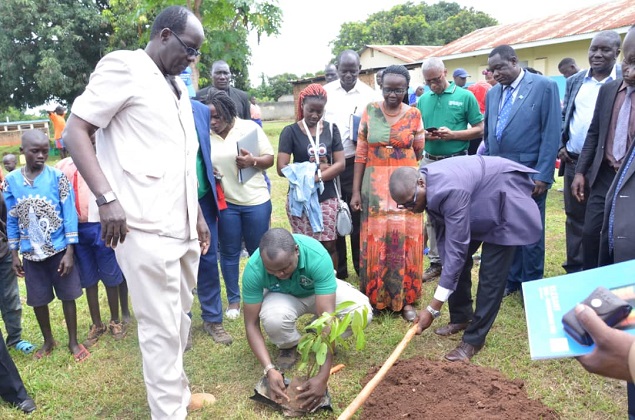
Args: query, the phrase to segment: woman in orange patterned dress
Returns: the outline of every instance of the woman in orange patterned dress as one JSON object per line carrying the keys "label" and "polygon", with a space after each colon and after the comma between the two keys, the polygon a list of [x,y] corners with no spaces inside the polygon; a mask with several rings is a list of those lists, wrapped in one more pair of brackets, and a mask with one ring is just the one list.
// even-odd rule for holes
{"label": "woman in orange patterned dress", "polygon": [[378,310],[386,309],[400,313],[408,321],[415,320],[416,314],[413,304],[420,298],[423,269],[423,222],[421,214],[415,214],[399,206],[389,197],[388,182],[391,174],[397,167],[406,166],[417,167],[424,148],[424,129],[421,115],[416,107],[410,107],[405,101],[410,78],[406,67],[398,65],[386,68],[384,72],[383,101],[368,104],[360,123],[354,171],[353,192],[351,204],[353,211],[361,211],[361,222],[360,289],[368,296],[373,307]]}

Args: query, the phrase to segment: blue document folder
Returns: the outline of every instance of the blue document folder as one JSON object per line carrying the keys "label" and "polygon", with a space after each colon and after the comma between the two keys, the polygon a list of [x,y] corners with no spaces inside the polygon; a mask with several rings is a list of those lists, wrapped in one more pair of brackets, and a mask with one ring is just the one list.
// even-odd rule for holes
{"label": "blue document folder", "polygon": [[[635,307],[635,260],[625,262],[577,273],[523,283],[523,292],[530,351],[532,360],[554,358],[560,358],[577,356],[590,353],[595,345],[587,346],[578,343],[564,331],[562,321],[564,315],[587,297],[599,286],[605,287]],[[630,316],[615,327],[635,335],[635,309]]]}

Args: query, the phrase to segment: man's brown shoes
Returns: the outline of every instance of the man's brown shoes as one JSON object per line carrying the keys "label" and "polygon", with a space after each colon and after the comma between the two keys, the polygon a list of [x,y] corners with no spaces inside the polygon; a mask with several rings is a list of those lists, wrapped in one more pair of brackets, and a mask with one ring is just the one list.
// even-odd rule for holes
{"label": "man's brown shoes", "polygon": [[195,393],[191,395],[191,398],[186,411],[191,412],[196,411],[201,409],[207,405],[212,405],[216,402],[216,398],[212,394],[206,393]]}
{"label": "man's brown shoes", "polygon": [[448,324],[435,330],[434,329],[434,333],[441,336],[449,336],[457,333],[466,329],[469,323],[448,323]]}
{"label": "man's brown shoes", "polygon": [[472,357],[481,350],[483,346],[474,346],[470,344],[466,343],[462,341],[457,347],[444,356],[446,360],[453,361],[460,361],[469,362]]}

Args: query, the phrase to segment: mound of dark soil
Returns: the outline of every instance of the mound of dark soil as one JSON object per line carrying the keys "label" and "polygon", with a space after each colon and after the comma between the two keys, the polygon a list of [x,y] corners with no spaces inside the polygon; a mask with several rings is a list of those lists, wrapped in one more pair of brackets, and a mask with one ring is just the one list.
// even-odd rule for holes
{"label": "mound of dark soil", "polygon": [[[466,363],[428,360],[422,357],[416,357],[411,359],[398,361],[364,404],[361,418],[382,420],[405,419],[441,419],[446,418],[475,419],[559,419],[558,415],[539,401],[528,398],[522,381],[508,379],[499,371]],[[364,386],[380,368],[378,367],[370,371],[363,381]]]}

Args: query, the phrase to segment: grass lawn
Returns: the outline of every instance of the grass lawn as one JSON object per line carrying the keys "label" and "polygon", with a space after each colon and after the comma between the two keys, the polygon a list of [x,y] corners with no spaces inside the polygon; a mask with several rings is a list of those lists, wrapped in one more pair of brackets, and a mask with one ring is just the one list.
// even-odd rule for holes
{"label": "grass lawn", "polygon": [[[52,326],[59,346],[50,356],[39,361],[10,350],[27,388],[39,408],[30,418],[37,419],[62,418],[98,418],[131,419],[149,417],[135,323],[131,323],[127,338],[117,342],[107,335],[92,349],[92,357],[81,364],[74,362],[66,346],[67,337],[60,301],[50,304]],[[485,348],[473,359],[473,363],[498,369],[510,378],[524,381],[530,397],[540,399],[566,419],[603,419],[624,418],[626,411],[625,383],[587,374],[575,360],[530,361],[524,313],[518,295],[504,300],[496,322],[489,335]],[[245,337],[242,319],[225,322],[225,327],[235,339],[231,346],[216,345],[203,331],[199,305],[195,299],[193,329],[194,348],[185,354],[185,366],[193,392],[211,392],[218,400],[217,404],[192,415],[196,419],[241,419],[282,418],[282,416],[251,401],[254,386],[262,374],[262,368],[252,354]],[[402,338],[409,326],[400,317],[380,316],[367,328],[367,348],[360,352],[352,350],[338,352],[334,363],[344,363],[346,367],[331,378],[329,385],[333,398],[334,414],[322,413],[317,418],[336,418],[361,390],[360,381],[372,365],[381,365]],[[545,275],[549,277],[565,273],[561,267],[565,254],[563,195],[556,190],[563,184],[560,177],[549,194],[547,204],[547,245]],[[437,361],[457,344],[461,334],[452,339],[442,338],[429,331],[411,341],[401,359],[421,354]],[[289,228],[284,206],[287,182],[270,169],[274,200],[272,226]],[[24,305],[23,317],[24,337],[38,346],[43,342],[32,309]],[[85,297],[77,300],[80,342],[85,339],[91,324]],[[280,131],[289,122],[267,122],[265,129],[276,150]],[[23,415],[5,404],[0,404],[0,419],[20,419]],[[421,303],[425,306],[433,294],[437,283],[425,284]],[[108,318],[105,291],[101,289],[102,317]],[[432,327],[445,324],[449,320],[446,305],[439,320]],[[24,282],[19,280],[24,304],[25,300]],[[277,351],[269,344],[273,358]],[[348,273],[354,273],[352,263]]]}

